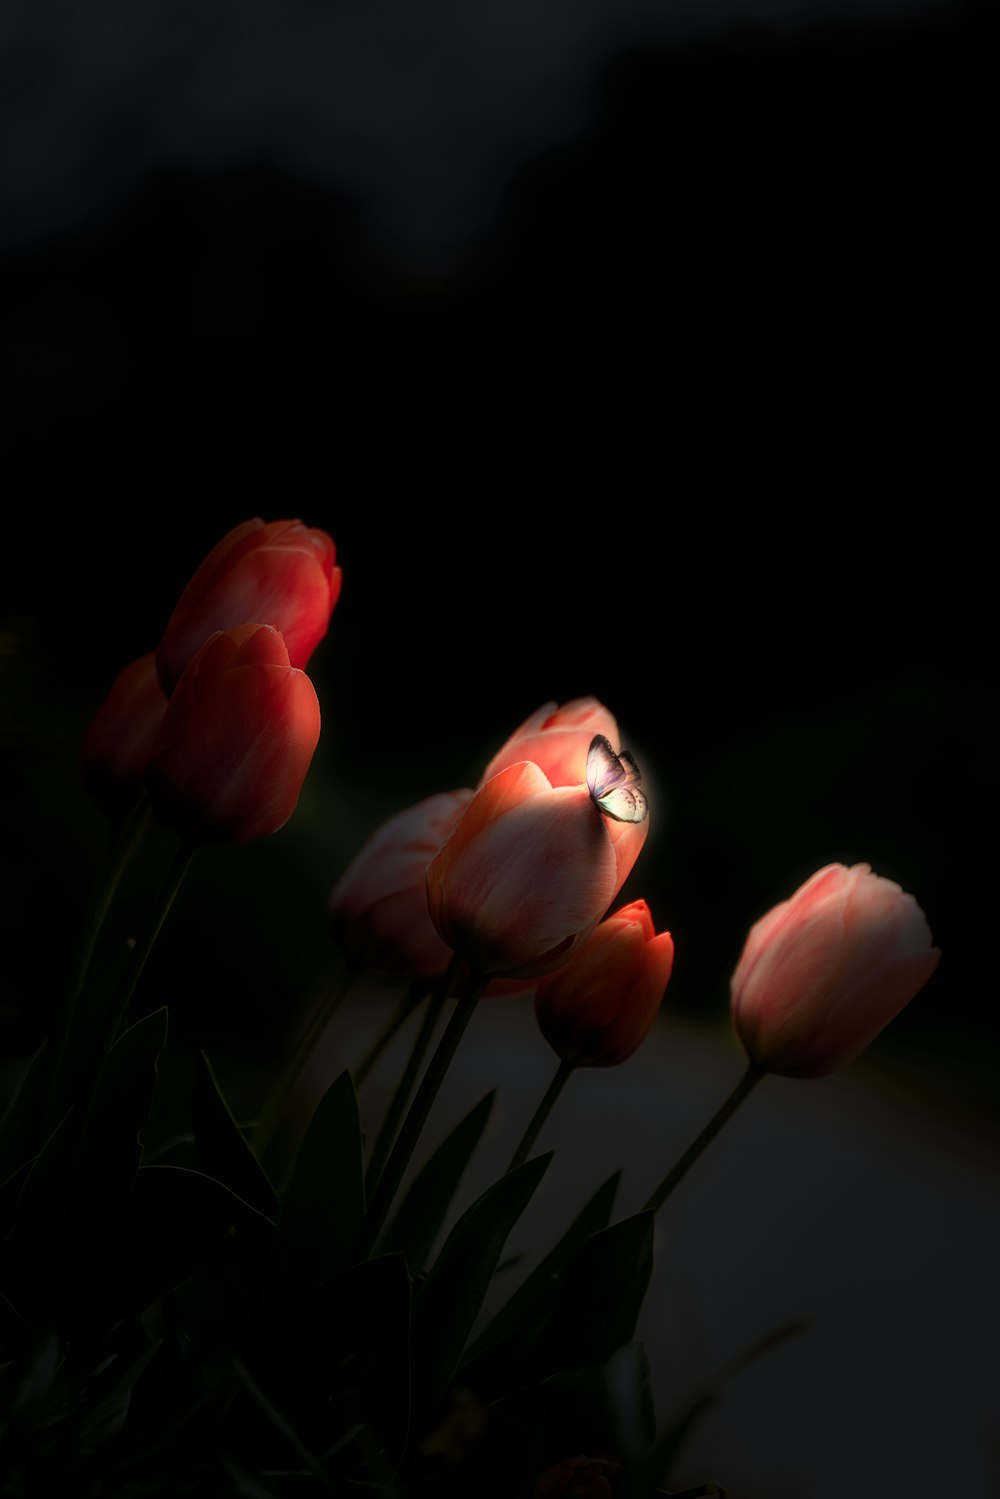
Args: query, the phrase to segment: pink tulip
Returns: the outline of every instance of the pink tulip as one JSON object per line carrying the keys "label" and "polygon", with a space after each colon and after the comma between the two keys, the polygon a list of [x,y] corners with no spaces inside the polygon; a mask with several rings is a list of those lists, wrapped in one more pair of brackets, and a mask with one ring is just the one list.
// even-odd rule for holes
{"label": "pink tulip", "polygon": [[244,841],[278,831],[293,814],[320,735],[320,710],[315,690],[307,674],[290,666],[283,636],[272,626],[249,624],[212,635],[187,665],[168,704],[151,750],[145,779],[150,798],[163,816],[184,836],[195,841]]}
{"label": "pink tulip", "polygon": [[157,677],[154,653],[150,652],[138,658],[120,671],[83,734],[80,747],[80,765],[85,786],[97,805],[114,821],[126,813],[143,789],[145,772],[151,747],[167,706],[167,701]]}
{"label": "pink tulip", "polygon": [[540,1029],[561,1060],[574,1066],[614,1066],[633,1054],[649,1032],[659,1012],[672,969],[674,946],[669,932],[657,933],[646,901],[639,898],[603,920],[583,946],[562,967],[540,980],[534,1005]]}
{"label": "pink tulip", "polygon": [[446,971],[452,955],[434,928],[428,910],[426,870],[474,793],[470,788],[433,795],[385,820],[368,838],[332,890],[327,906],[331,927],[338,944],[352,962],[411,977],[434,976]]}
{"label": "pink tulip", "polygon": [[290,666],[304,669],[319,642],[325,637],[341,588],[341,569],[336,566],[336,546],[324,530],[306,527],[298,518],[267,522],[255,517],[240,524],[223,537],[202,561],[184,589],[170,617],[156,653],[157,668],[165,692],[170,695],[189,660],[210,635],[252,621],[273,625],[284,636]]}
{"label": "pink tulip", "polygon": [[930,979],[940,958],[925,917],[914,898],[889,879],[874,875],[867,863],[847,867],[841,864],[826,865],[752,927],[730,982],[734,1027],[753,1064],[764,1071],[808,1079],[834,1073],[859,1055]]}
{"label": "pink tulip", "polygon": [[430,917],[446,945],[472,968],[484,974],[530,979],[555,970],[589,937],[626,879],[644,842],[647,824],[617,823],[602,814],[585,784],[554,787],[535,763],[521,761],[488,778],[466,806],[451,835],[426,871]]}
{"label": "pink tulip", "polygon": [[585,781],[588,751],[594,735],[601,734],[614,745],[618,745],[618,728],[615,718],[595,697],[582,697],[569,701],[560,707],[553,701],[545,704],[520,725],[490,761],[480,780],[480,784],[510,765],[525,760],[535,763],[544,772],[552,786],[575,785]]}

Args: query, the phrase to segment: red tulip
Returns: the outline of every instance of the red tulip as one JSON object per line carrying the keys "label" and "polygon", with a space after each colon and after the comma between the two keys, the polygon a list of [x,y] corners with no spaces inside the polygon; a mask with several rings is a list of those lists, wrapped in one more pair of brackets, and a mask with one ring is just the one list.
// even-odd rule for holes
{"label": "red tulip", "polygon": [[299,519],[268,522],[255,518],[241,523],[224,536],[203,560],[184,589],[170,617],[156,653],[157,667],[164,690],[169,696],[194,652],[213,634],[252,621],[272,625],[284,635],[290,666],[304,669],[319,642],[325,637],[341,588],[341,569],[335,565],[336,551],[331,537],[323,530],[306,527]]}
{"label": "red tulip", "polygon": [[303,671],[291,667],[282,634],[272,626],[251,624],[213,634],[187,665],[168,704],[150,754],[145,780],[152,802],[179,833],[195,841],[244,841],[278,831],[293,814],[320,735],[320,708],[313,684]]}
{"label": "red tulip", "polygon": [[614,1066],[630,1057],[645,1038],[657,1017],[672,969],[674,946],[669,932],[657,933],[646,901],[639,898],[602,921],[587,941],[562,967],[540,980],[534,1005],[541,1031],[562,1061],[575,1066]]}
{"label": "red tulip", "polygon": [[143,789],[145,772],[151,747],[167,706],[167,701],[157,677],[154,653],[150,652],[138,658],[120,671],[83,734],[80,749],[80,764],[85,786],[97,805],[114,821],[126,813]]}
{"label": "red tulip", "polygon": [[857,1057],[929,980],[940,958],[924,914],[913,897],[892,881],[873,874],[868,864],[832,864],[820,869],[788,899],[775,907],[752,927],[730,983],[734,1027],[751,1060],[761,1070],[800,1078],[818,1077],[835,1072]]}
{"label": "red tulip", "polygon": [[613,1476],[620,1471],[620,1464],[609,1458],[580,1455],[562,1461],[546,1471],[538,1480],[533,1491],[533,1499],[610,1499],[614,1492]]}
{"label": "red tulip", "polygon": [[490,761],[480,780],[480,784],[510,765],[527,760],[539,766],[553,786],[575,785],[585,781],[588,751],[594,736],[600,734],[615,746],[618,742],[618,725],[610,712],[594,697],[583,697],[569,701],[560,707],[553,701],[542,706],[515,731]]}
{"label": "red tulip", "polygon": [[535,763],[521,762],[500,771],[479,788],[426,873],[431,919],[446,945],[479,973],[524,978],[538,977],[559,967],[590,935],[629,874],[645,839],[647,823],[618,823],[601,813],[586,784],[554,787]]}
{"label": "red tulip", "polygon": [[452,956],[430,920],[425,872],[473,794],[470,788],[433,795],[385,820],[369,837],[332,890],[327,907],[335,939],[352,962],[412,977],[439,975],[445,971]]}

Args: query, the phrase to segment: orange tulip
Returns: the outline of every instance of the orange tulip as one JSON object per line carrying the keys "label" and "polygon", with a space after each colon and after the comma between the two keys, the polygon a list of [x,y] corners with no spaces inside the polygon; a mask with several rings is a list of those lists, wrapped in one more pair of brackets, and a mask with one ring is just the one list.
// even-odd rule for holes
{"label": "orange tulip", "polygon": [[305,672],[291,667],[282,634],[269,625],[248,624],[212,635],[187,665],[167,706],[151,750],[146,773],[147,790],[158,811],[184,836],[196,842],[244,841],[278,831],[293,814],[320,735],[320,709],[314,686]]}
{"label": "orange tulip", "polygon": [[573,1066],[614,1066],[631,1056],[648,1034],[657,1016],[672,969],[674,946],[669,932],[657,934],[647,902],[641,898],[625,906],[601,922],[585,944],[562,966],[539,982],[534,1007],[541,1031],[562,1061]]}
{"label": "orange tulip", "polygon": [[625,881],[643,845],[648,824],[617,822],[601,813],[586,784],[554,787],[536,763],[521,761],[498,772],[479,788],[426,872],[430,919],[448,947],[479,973],[524,978],[538,977],[559,967],[590,935]]}
{"label": "orange tulip", "polygon": [[431,921],[428,909],[426,872],[473,793],[470,788],[433,795],[385,820],[368,838],[335,885],[328,901],[329,920],[335,939],[350,961],[410,977],[439,975],[447,968],[451,955]]}
{"label": "orange tulip", "polygon": [[304,669],[319,642],[325,637],[341,588],[341,569],[336,566],[336,546],[324,530],[306,527],[299,519],[268,522],[256,517],[240,524],[223,537],[203,560],[184,589],[168,621],[156,653],[157,667],[165,692],[170,695],[192,655],[213,633],[253,621],[272,625],[284,635],[290,666]]}
{"label": "orange tulip", "polygon": [[80,744],[80,765],[85,786],[97,805],[114,821],[126,814],[143,788],[145,771],[151,747],[167,706],[167,700],[157,677],[154,653],[150,652],[138,658],[119,672],[84,733]]}
{"label": "orange tulip", "polygon": [[613,744],[618,744],[618,728],[615,718],[595,697],[582,697],[569,701],[560,707],[553,701],[545,704],[519,726],[490,761],[480,780],[480,784],[510,765],[525,760],[535,763],[544,772],[552,786],[575,785],[586,781],[588,750],[595,735],[602,735]]}
{"label": "orange tulip", "polygon": [[929,980],[940,958],[926,919],[916,900],[896,883],[874,874],[867,863],[853,865],[831,864],[820,869],[787,900],[776,906],[752,927],[730,983],[734,1027],[753,1064],[763,1071],[807,1079],[834,1073],[858,1056]]}

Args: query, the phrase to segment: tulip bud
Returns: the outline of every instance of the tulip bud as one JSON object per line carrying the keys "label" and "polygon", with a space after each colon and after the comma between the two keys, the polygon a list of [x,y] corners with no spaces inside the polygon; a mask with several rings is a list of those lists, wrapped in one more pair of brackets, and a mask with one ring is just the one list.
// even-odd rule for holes
{"label": "tulip bud", "polygon": [[165,692],[170,695],[190,658],[211,635],[253,620],[274,626],[284,637],[290,666],[304,669],[319,642],[325,637],[341,588],[341,569],[335,565],[336,551],[331,537],[323,530],[306,527],[299,519],[266,522],[256,517],[237,526],[221,539],[203,560],[184,589],[170,617],[156,653],[157,668]]}
{"label": "tulip bud", "polygon": [[434,928],[428,909],[426,874],[428,865],[441,848],[473,792],[467,789],[433,795],[387,819],[371,834],[334,887],[327,906],[333,936],[351,962],[410,977],[438,975],[447,969],[452,954]]}
{"label": "tulip bud", "polygon": [[80,748],[80,765],[84,783],[93,800],[112,821],[117,821],[127,813],[143,789],[145,772],[151,747],[167,706],[167,700],[157,677],[154,653],[150,652],[138,658],[120,671],[82,736]]}
{"label": "tulip bud", "polygon": [[534,1007],[542,1034],[563,1062],[573,1066],[614,1066],[633,1055],[650,1030],[658,1014],[672,968],[674,948],[669,932],[657,934],[647,903],[640,898],[605,919],[568,962],[539,982]]}
{"label": "tulip bud", "polygon": [[614,1492],[614,1477],[620,1470],[620,1464],[610,1458],[579,1455],[562,1461],[549,1469],[537,1480],[533,1493],[533,1499],[610,1499]]}
{"label": "tulip bud", "polygon": [[734,1027],[753,1064],[764,1071],[805,1079],[834,1073],[858,1056],[929,980],[940,958],[924,914],[913,897],[892,881],[873,874],[868,863],[826,865],[752,927],[730,983]]}
{"label": "tulip bud", "polygon": [[524,978],[540,977],[560,966],[589,937],[627,877],[644,842],[647,824],[616,822],[602,814],[586,784],[554,787],[535,763],[523,762],[507,767],[483,783],[464,810],[451,835],[427,869],[427,889],[431,919],[446,945],[478,973]]}
{"label": "tulip bud", "polygon": [[586,780],[588,751],[595,735],[601,735],[613,744],[618,744],[618,726],[612,714],[594,697],[582,697],[570,701],[560,707],[553,701],[544,705],[528,718],[508,739],[487,765],[479,784],[518,761],[532,761],[544,772],[552,786],[575,785]]}
{"label": "tulip bud", "polygon": [[213,634],[187,665],[167,706],[151,750],[146,773],[146,788],[156,808],[181,835],[197,842],[244,841],[278,831],[293,814],[320,735],[320,708],[313,684],[304,672],[290,666],[282,635],[271,626],[251,624]]}

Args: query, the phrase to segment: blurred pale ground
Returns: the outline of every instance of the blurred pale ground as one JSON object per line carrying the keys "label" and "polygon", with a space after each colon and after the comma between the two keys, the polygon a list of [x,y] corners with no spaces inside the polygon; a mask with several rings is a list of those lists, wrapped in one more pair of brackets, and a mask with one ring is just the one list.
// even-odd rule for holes
{"label": "blurred pale ground", "polygon": [[[735,1499],[939,1499],[1000,1494],[1000,1379],[995,1360],[1000,1236],[1000,1163],[995,1138],[973,1107],[964,1115],[934,1086],[934,1055],[897,1049],[888,1031],[843,1074],[808,1082],[766,1077],[677,1188],[657,1217],[655,1264],[636,1334],[647,1346],[658,1416],[678,1410],[731,1361],[784,1323],[804,1319],[805,1329],[733,1376],[687,1442],[670,1481],[675,1488],[714,1478]],[[740,1077],[744,1057],[730,1030],[674,1017],[667,1006],[643,1047],[622,1067],[574,1074],[535,1146],[556,1153],[533,1202],[507,1244],[507,1257],[524,1256],[497,1282],[507,1292],[606,1176],[624,1167],[615,1218],[634,1213]],[[501,1173],[554,1069],[555,1059],[537,1031],[529,1000],[492,998],[480,1003],[430,1117],[410,1174],[458,1117],[495,1085],[498,1091],[492,1115],[449,1222]],[[397,990],[376,985],[354,991],[332,1022],[299,1094],[306,1103],[345,1065],[355,1064],[396,1003]],[[416,1031],[413,1017],[360,1090],[362,1116],[370,1133],[376,1128]]]}

